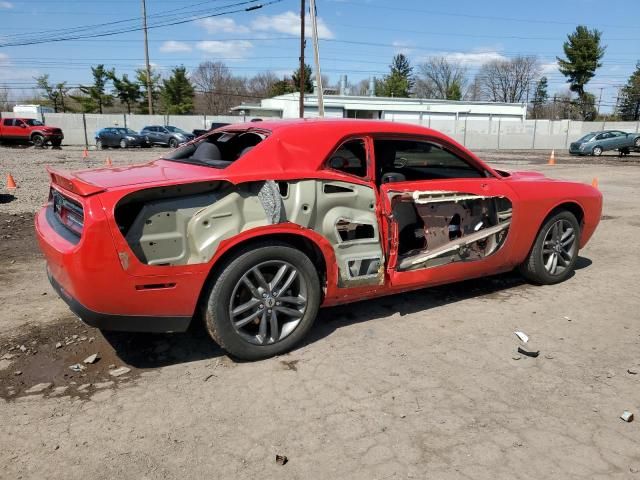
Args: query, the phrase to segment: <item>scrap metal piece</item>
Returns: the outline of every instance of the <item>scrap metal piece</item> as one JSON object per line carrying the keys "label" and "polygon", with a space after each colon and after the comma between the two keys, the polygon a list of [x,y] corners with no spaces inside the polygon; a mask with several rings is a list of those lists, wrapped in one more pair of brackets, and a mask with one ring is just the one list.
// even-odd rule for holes
{"label": "scrap metal piece", "polygon": [[631,412],[625,410],[620,417],[622,420],[628,423],[632,422],[634,418],[634,414]]}
{"label": "scrap metal piece", "polygon": [[264,209],[270,224],[275,224],[283,222],[282,215],[282,198],[277,183],[271,180],[268,180],[264,182],[257,195]]}

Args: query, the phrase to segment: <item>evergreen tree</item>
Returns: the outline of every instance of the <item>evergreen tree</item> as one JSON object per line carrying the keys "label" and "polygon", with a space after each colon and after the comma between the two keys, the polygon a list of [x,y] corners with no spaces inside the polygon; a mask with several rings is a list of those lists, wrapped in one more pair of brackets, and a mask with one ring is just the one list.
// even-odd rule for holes
{"label": "evergreen tree", "polygon": [[585,120],[590,111],[589,107],[590,99],[586,96],[585,85],[592,79],[595,74],[596,69],[602,66],[600,62],[605,52],[605,47],[600,44],[601,36],[601,32],[595,29],[590,31],[586,26],[576,26],[575,32],[569,34],[563,46],[566,59],[557,58],[559,70],[567,79],[571,91],[577,93],[578,97],[578,105],[587,109],[582,112]]}
{"label": "evergreen tree", "polygon": [[446,95],[447,99],[452,100],[461,100],[462,98],[462,93],[460,84],[458,81],[454,81],[449,87],[447,90]]}
{"label": "evergreen tree", "polygon": [[[304,67],[304,93],[313,93],[312,70],[309,65],[305,64]],[[292,75],[291,79],[293,91],[299,92],[300,87],[300,67]]]}
{"label": "evergreen tree", "polygon": [[413,72],[413,68],[404,54],[397,54],[393,59],[390,69],[390,74],[385,77],[384,80],[377,82],[376,91],[376,96],[399,97],[409,97],[411,91],[414,85]]}
{"label": "evergreen tree", "polygon": [[532,102],[534,119],[542,115],[544,106],[548,100],[548,80],[544,76],[537,82]]}
{"label": "evergreen tree", "polygon": [[107,83],[109,79],[109,71],[104,68],[104,64],[100,64],[91,68],[94,81],[92,86],[80,86],[79,89],[82,95],[74,96],[72,98],[80,103],[84,112],[94,112],[103,113],[103,107],[112,105],[113,97],[105,92]]}
{"label": "evergreen tree", "polygon": [[168,114],[187,114],[192,113],[194,106],[194,97],[195,91],[193,86],[187,76],[186,68],[183,66],[173,68],[171,76],[167,79],[163,80],[163,85],[160,93],[165,112]]}
{"label": "evergreen tree", "polygon": [[[142,97],[139,103],[139,109],[141,113],[149,113],[148,109],[147,90],[147,74],[146,69],[141,68],[136,70],[136,81],[141,87],[141,93]],[[155,71],[152,67],[151,70],[150,80],[152,104],[155,110],[160,98],[161,80],[160,74],[155,72]]]}
{"label": "evergreen tree", "polygon": [[121,102],[127,106],[127,113],[131,114],[131,106],[137,102],[142,95],[140,89],[140,85],[136,82],[130,81],[127,74],[123,74],[121,78],[116,77],[115,70],[111,70],[109,73],[109,77],[112,81],[115,95]]}
{"label": "evergreen tree", "polygon": [[618,113],[623,121],[636,121],[640,120],[640,61],[638,61],[636,65],[636,69],[629,78],[628,82],[621,90],[621,98]]}

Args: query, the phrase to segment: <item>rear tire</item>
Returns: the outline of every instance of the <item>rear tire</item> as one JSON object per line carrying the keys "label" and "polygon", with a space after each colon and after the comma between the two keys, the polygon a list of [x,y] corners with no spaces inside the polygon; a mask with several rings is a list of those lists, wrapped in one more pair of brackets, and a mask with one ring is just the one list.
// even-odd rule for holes
{"label": "rear tire", "polygon": [[285,243],[269,241],[240,251],[224,264],[222,272],[210,283],[205,292],[206,305],[204,315],[206,328],[213,340],[234,357],[245,360],[258,360],[287,352],[304,338],[313,324],[320,304],[320,283],[316,269],[310,259],[302,252]]}
{"label": "rear tire", "polygon": [[592,155],[595,156],[601,156],[603,152],[603,151],[602,147],[598,146],[595,146],[592,150]]}
{"label": "rear tire", "polygon": [[104,150],[106,148],[102,141],[99,139],[97,140],[96,141],[96,149],[99,150]]}
{"label": "rear tire", "polygon": [[639,137],[637,138],[636,138],[634,142],[634,146],[636,149],[640,149],[640,137]]}
{"label": "rear tire", "polygon": [[526,260],[519,267],[520,273],[528,280],[536,284],[547,285],[558,283],[564,281],[573,273],[578,255],[580,232],[580,226],[575,216],[569,211],[563,210],[548,218],[540,229],[532,248]]}

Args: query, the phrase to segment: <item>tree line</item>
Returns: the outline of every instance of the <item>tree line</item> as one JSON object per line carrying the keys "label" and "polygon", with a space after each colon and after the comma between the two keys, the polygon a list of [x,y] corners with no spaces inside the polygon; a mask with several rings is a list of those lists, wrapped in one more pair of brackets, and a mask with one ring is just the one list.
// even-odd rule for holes
{"label": "tree line", "polygon": [[[536,56],[519,55],[509,59],[499,58],[485,62],[472,77],[468,68],[464,63],[441,56],[430,57],[414,69],[406,55],[398,54],[393,58],[388,74],[376,81],[374,95],[389,97],[413,97],[437,99],[522,103],[529,104],[529,118],[537,118],[594,120],[599,112],[595,95],[585,88],[601,66],[606,47],[601,44],[602,32],[579,25],[567,38],[563,45],[564,57],[556,57],[559,72],[566,77],[569,88],[567,92],[551,95],[548,91],[548,78],[542,75],[541,63]],[[184,66],[174,67],[167,78],[152,70],[150,81],[150,93],[154,112],[170,114],[204,113],[217,115],[228,114],[231,108],[242,103],[299,91],[301,73],[299,69],[281,79],[271,72],[263,72],[249,78],[235,75],[223,62],[204,61],[190,75]],[[55,111],[103,112],[113,108],[125,109],[129,113],[148,113],[145,69],[138,69],[133,80],[126,74],[121,75],[101,64],[91,68],[94,83],[73,89],[68,88],[65,82],[51,84],[47,74],[36,78],[38,88]],[[640,120],[640,61],[636,69],[622,89],[613,116],[622,120]],[[350,94],[368,95],[369,81],[365,79],[355,85],[349,85]],[[304,90],[309,93],[313,91],[311,66],[304,65]],[[327,78],[322,83],[328,85]]]}

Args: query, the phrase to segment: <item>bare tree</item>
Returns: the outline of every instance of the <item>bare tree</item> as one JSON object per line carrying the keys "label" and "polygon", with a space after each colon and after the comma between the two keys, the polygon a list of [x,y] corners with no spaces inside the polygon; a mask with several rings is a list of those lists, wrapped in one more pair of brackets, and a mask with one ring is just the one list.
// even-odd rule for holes
{"label": "bare tree", "polygon": [[510,60],[494,60],[487,63],[482,66],[478,75],[480,82],[482,95],[491,101],[500,102],[517,103],[525,101],[528,93],[540,72],[540,67],[537,58],[533,56],[517,56]]}
{"label": "bare tree", "polygon": [[10,111],[16,103],[8,101],[11,93],[9,87],[0,85],[0,112],[5,112]]}
{"label": "bare tree", "polygon": [[247,93],[255,97],[256,99],[261,98],[266,98],[270,97],[274,85],[279,79],[275,74],[267,70],[266,72],[257,74],[247,81]]}
{"label": "bare tree", "polygon": [[366,96],[369,95],[369,90],[370,80],[368,79],[362,79],[355,85],[354,86],[352,91],[354,95],[362,96]]}
{"label": "bare tree", "polygon": [[203,100],[205,112],[213,115],[227,114],[232,107],[241,103],[241,99],[249,97],[246,91],[245,79],[240,77],[234,77],[230,70],[223,62],[215,62],[207,61],[200,64],[191,77],[191,80],[196,88],[196,94]]}
{"label": "bare tree", "polygon": [[422,77],[418,77],[415,82],[414,89],[414,95],[419,98],[425,98],[429,99],[440,98],[437,93],[437,89],[431,80]]}
{"label": "bare tree", "polygon": [[480,77],[476,75],[472,83],[468,87],[464,96],[465,100],[472,101],[480,101],[484,99],[482,91],[482,83]]}
{"label": "bare tree", "polygon": [[426,62],[420,65],[419,70],[421,78],[424,82],[423,88],[430,88],[433,92],[432,98],[445,99],[460,100],[467,83],[467,68],[459,62],[451,62],[444,57],[432,57]]}

